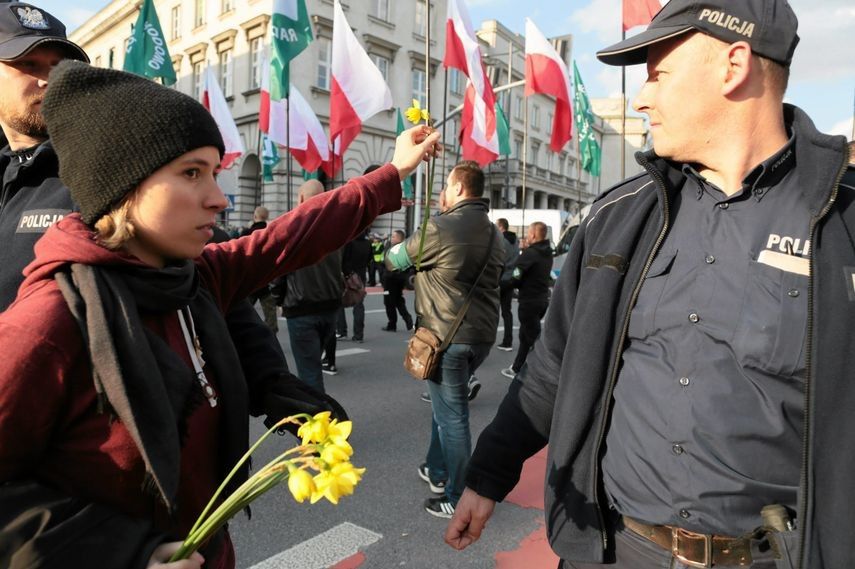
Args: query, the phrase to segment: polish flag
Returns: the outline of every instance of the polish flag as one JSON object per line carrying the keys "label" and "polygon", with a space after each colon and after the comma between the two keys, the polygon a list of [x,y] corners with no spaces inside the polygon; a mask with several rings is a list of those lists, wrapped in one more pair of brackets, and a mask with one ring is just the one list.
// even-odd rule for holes
{"label": "polish flag", "polygon": [[[327,137],[319,120],[308,103],[295,86],[291,82],[287,106],[285,99],[277,101],[271,100],[269,90],[270,75],[268,66],[262,63],[261,104],[259,114],[259,127],[272,141],[286,148],[290,142],[290,152],[306,172],[315,172],[329,157],[329,148]],[[287,137],[290,129],[290,141]]]}
{"label": "polish flag", "polygon": [[207,67],[205,74],[202,97],[202,103],[214,118],[224,142],[225,148],[225,153],[221,161],[221,167],[228,170],[245,151],[237,128],[219,84],[211,68]]}
{"label": "polish flag", "polygon": [[476,160],[482,167],[498,158],[499,149],[495,110],[495,96],[482,62],[481,51],[466,10],[462,0],[449,0],[446,27],[446,49],[443,63],[446,67],[457,68],[469,78],[461,121],[461,143],[464,159]]}
{"label": "polish flag", "polygon": [[334,141],[335,169],[340,168],[340,159],[354,138],[360,133],[363,123],[378,112],[393,107],[392,95],[379,69],[375,66],[354,35],[344,15],[339,0],[335,0],[334,7],[333,39],[332,44],[330,115],[330,138]]}
{"label": "polish flag", "polygon": [[623,0],[622,10],[623,16],[623,30],[626,31],[637,26],[648,25],[656,14],[662,9],[662,3],[658,0]]}
{"label": "polish flag", "polygon": [[550,145],[551,151],[558,153],[571,138],[572,122],[571,94],[568,70],[564,62],[546,38],[530,19],[526,18],[525,69],[525,96],[540,93],[555,97],[556,101]]}

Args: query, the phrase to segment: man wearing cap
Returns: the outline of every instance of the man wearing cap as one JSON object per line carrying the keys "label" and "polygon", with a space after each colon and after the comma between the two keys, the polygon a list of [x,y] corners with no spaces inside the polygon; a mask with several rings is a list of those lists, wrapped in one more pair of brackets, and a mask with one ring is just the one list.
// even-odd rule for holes
{"label": "man wearing cap", "polygon": [[65,26],[50,14],[31,5],[20,3],[0,4],[0,127],[0,244],[0,312],[15,299],[23,268],[33,259],[33,246],[50,226],[75,209],[67,190],[59,179],[57,157],[50,142],[41,112],[41,103],[47,84],[48,72],[62,59],[70,58],[88,62],[88,57],[80,47],[66,39]]}
{"label": "man wearing cap", "polygon": [[820,134],[802,111],[783,102],[789,67],[798,40],[796,17],[785,0],[708,1],[671,0],[655,17],[647,31],[598,53],[599,60],[612,65],[647,64],[648,77],[633,106],[650,117],[654,150],[636,155],[645,172],[603,193],[580,228],[557,285],[542,336],[477,445],[467,472],[467,486],[447,530],[446,541],[459,550],[477,540],[495,505],[517,484],[524,460],[548,444],[545,508],[550,543],[565,569],[727,567],[830,569],[851,566],[855,553],[855,489],[847,466],[855,463],[855,444],[845,434],[855,429],[851,357],[855,347],[855,171],[849,165],[845,138]]}

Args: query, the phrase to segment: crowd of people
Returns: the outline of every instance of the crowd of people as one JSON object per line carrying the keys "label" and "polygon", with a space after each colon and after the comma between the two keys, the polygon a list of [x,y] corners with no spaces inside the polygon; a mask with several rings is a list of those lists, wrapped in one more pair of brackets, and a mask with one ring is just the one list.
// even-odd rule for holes
{"label": "crowd of people", "polygon": [[[536,221],[521,229],[489,220],[484,171],[473,161],[458,162],[445,179],[438,212],[409,236],[397,228],[385,239],[369,232],[375,217],[401,208],[401,181],[442,151],[438,131],[419,125],[398,135],[392,159],[330,192],[316,179],[301,185],[298,206],[275,219],[261,206],[242,235],[232,239],[215,225],[228,202],[215,181],[225,144],[211,115],[195,99],[139,76],[89,66],[86,52],[66,38],[64,24],[38,7],[12,2],[0,11],[0,236],[0,486],[0,567],[90,566],[169,569],[234,568],[235,554],[226,528],[186,561],[168,562],[213,492],[248,446],[250,415],[270,425],[291,414],[327,412],[343,421],[347,411],[324,391],[323,373],[336,373],[337,341],[365,341],[365,286],[383,285],[387,332],[425,332],[440,340],[438,363],[422,398],[431,404],[431,437],[416,471],[431,491],[423,510],[449,521],[444,540],[461,550],[478,540],[494,510],[519,480],[524,461],[547,445],[546,516],[549,538],[563,569],[684,567],[838,569],[855,560],[853,490],[846,466],[855,462],[855,447],[845,439],[855,398],[849,367],[855,348],[855,187],[854,148],[843,138],[820,134],[802,111],[783,102],[789,67],[798,41],[796,17],[785,0],[712,1],[705,9],[688,0],[670,0],[644,32],[598,53],[610,65],[646,64],[649,76],[633,106],[650,117],[654,149],[636,156],[645,171],[600,195],[575,236],[558,281],[551,279],[553,258],[547,225]],[[481,387],[475,373],[493,350],[514,351],[514,297],[519,332],[508,392],[473,450],[468,405]],[[287,324],[295,374],[289,370],[277,333],[279,306]],[[404,291],[412,285],[415,303],[410,313]],[[242,467],[230,486],[247,479]]]}

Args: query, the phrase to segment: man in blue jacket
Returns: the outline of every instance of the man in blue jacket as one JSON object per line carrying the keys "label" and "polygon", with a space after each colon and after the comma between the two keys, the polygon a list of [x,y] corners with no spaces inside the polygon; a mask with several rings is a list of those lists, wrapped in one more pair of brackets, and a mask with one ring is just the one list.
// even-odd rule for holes
{"label": "man in blue jacket", "polygon": [[851,356],[855,351],[855,176],[844,137],[821,135],[802,111],[783,102],[789,67],[798,40],[796,18],[786,0],[707,1],[671,0],[656,16],[647,31],[598,53],[600,60],[613,65],[647,64],[648,77],[633,106],[649,116],[655,148],[636,157],[645,171],[604,193],[580,227],[556,288],[543,333],[492,422],[481,435],[467,472],[467,485],[446,534],[446,542],[461,550],[478,538],[495,505],[516,484],[524,460],[549,443],[545,502],[549,539],[564,568],[730,567],[824,569],[850,567],[855,556],[855,490],[847,464],[855,464],[855,445],[847,435],[855,425]]}

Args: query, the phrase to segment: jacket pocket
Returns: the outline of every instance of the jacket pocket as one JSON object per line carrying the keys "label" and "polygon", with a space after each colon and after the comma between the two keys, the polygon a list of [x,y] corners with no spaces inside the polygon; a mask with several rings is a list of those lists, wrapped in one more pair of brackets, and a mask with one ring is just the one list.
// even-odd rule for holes
{"label": "jacket pocket", "polygon": [[748,270],[748,285],[746,289],[739,324],[733,337],[732,346],[741,366],[777,376],[804,378],[805,368],[805,347],[807,316],[807,301],[809,277],[785,271],[751,260]]}
{"label": "jacket pocket", "polygon": [[632,310],[628,332],[629,337],[639,339],[647,337],[657,329],[656,318],[656,313],[667,285],[669,275],[678,251],[674,249],[661,250],[654,259],[645,277],[635,305]]}

